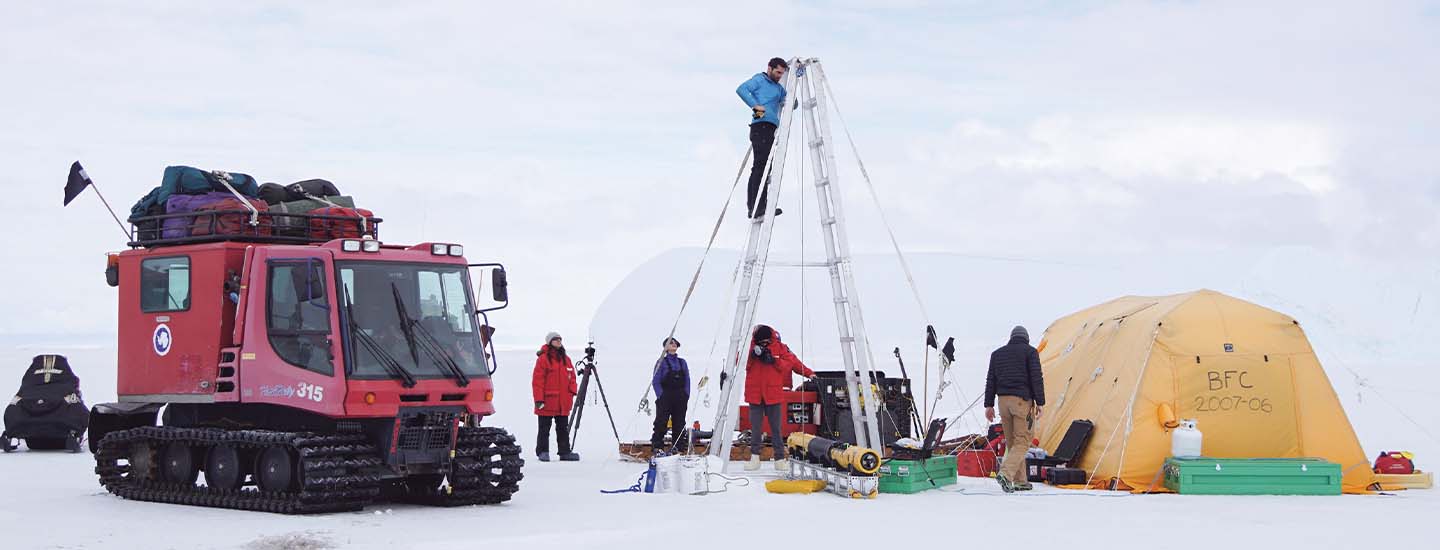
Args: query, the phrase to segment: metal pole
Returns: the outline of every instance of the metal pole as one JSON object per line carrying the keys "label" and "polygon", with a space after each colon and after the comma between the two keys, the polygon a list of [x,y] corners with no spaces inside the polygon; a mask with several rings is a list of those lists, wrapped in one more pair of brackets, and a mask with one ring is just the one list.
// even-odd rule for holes
{"label": "metal pole", "polygon": [[582,370],[582,378],[577,392],[576,399],[570,414],[570,446],[573,450],[578,440],[579,428],[583,417],[583,413],[590,375],[590,370],[587,368]]}
{"label": "metal pole", "polygon": [[91,179],[90,187],[94,188],[97,195],[118,225],[121,229],[123,234],[125,234],[127,243],[134,239],[126,225],[123,223],[100,191],[97,184]]}
{"label": "metal pole", "polygon": [[929,345],[924,346],[925,352],[923,367],[923,372],[922,376],[923,380],[922,402],[924,409],[922,412],[922,418],[930,419],[929,410],[929,391],[928,376],[929,370],[928,366],[929,358]]}

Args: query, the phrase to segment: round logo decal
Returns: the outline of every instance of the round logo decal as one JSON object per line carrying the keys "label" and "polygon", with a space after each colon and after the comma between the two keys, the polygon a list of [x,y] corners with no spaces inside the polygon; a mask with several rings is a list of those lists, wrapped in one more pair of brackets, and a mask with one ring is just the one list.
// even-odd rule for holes
{"label": "round logo decal", "polygon": [[167,355],[173,345],[172,332],[166,324],[159,324],[155,329],[152,338],[152,345],[153,349],[158,356],[163,356]]}

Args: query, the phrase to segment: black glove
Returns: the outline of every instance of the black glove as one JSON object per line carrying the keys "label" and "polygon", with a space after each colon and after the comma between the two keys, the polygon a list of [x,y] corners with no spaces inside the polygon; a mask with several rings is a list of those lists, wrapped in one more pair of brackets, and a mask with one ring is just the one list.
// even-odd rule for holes
{"label": "black glove", "polygon": [[542,401],[536,401],[535,403],[535,407],[538,411],[538,409],[543,409],[544,407],[544,402]]}

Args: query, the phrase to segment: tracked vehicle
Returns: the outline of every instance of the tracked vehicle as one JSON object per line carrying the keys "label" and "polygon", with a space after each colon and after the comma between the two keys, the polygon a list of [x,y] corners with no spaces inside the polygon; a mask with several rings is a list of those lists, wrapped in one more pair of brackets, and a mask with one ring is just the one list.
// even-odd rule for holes
{"label": "tracked vehicle", "polygon": [[[209,227],[176,237],[165,215],[135,218],[130,249],[110,256],[105,276],[119,292],[117,401],[92,407],[89,440],[101,486],[126,499],[283,513],[352,511],[384,499],[445,506],[500,503],[510,499],[522,477],[520,451],[510,433],[480,422],[494,411],[491,375],[497,370],[486,313],[507,306],[505,270],[500,264],[468,264],[458,243],[425,243],[407,246],[378,241],[379,218],[266,213],[252,210],[182,214],[188,227]],[[471,279],[490,282],[485,304],[478,306]]]}

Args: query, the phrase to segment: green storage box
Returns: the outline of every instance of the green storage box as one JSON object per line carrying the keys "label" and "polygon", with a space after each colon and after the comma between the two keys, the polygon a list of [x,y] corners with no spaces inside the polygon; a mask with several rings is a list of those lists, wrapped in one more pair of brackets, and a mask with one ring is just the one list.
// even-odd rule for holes
{"label": "green storage box", "polygon": [[924,461],[890,460],[881,465],[879,472],[879,489],[881,493],[911,494],[941,486],[952,485],[957,482],[957,460],[955,455],[934,456]]}
{"label": "green storage box", "polygon": [[1207,458],[1181,459],[1172,457],[1166,460],[1163,469],[1165,487],[1181,494],[1194,495],[1341,495],[1342,470],[1340,465],[1320,459],[1302,458],[1266,458],[1244,459]]}

